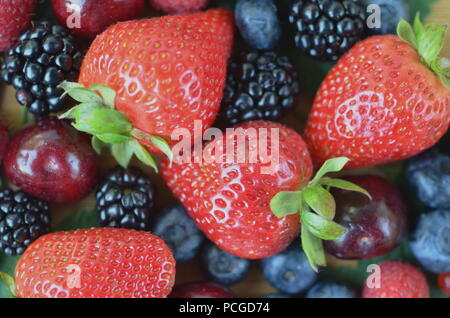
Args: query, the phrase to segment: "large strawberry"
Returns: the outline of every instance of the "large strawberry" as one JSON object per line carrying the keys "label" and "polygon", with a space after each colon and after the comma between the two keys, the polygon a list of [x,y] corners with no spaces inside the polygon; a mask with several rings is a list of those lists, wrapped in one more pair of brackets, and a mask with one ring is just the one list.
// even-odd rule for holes
{"label": "large strawberry", "polygon": [[36,7],[36,0],[0,0],[0,52],[6,51],[13,45],[18,38],[21,32],[29,27],[31,23],[33,13]]}
{"label": "large strawberry", "polygon": [[314,161],[317,166],[327,159],[338,156],[346,156],[352,160],[347,167],[360,167],[376,165],[407,158],[421,152],[436,143],[447,131],[450,121],[450,64],[448,60],[439,57],[447,27],[433,24],[424,27],[417,16],[413,28],[405,20],[400,23],[398,29],[399,37],[392,35],[375,36],[358,43],[334,66],[321,85],[310,113],[305,133],[305,138]]}
{"label": "large strawberry", "polygon": [[365,192],[363,190],[342,180],[321,178],[326,172],[340,170],[347,161],[344,157],[329,161],[312,181],[312,162],[307,148],[300,135],[288,128],[276,123],[261,121],[255,121],[236,126],[233,134],[228,129],[226,135],[218,135],[210,142],[205,145],[202,152],[195,150],[192,156],[176,156],[171,166],[168,160],[162,162],[162,174],[166,183],[180,200],[201,230],[216,244],[223,249],[240,257],[255,259],[267,257],[277,253],[286,248],[298,234],[302,221],[302,245],[313,267],[326,264],[320,239],[335,239],[346,231],[332,221],[335,211],[335,204],[332,196],[322,185],[343,187],[347,189]]}
{"label": "large strawberry", "polygon": [[[145,144],[153,152],[169,152],[170,136],[176,128],[186,129],[193,134],[195,120],[200,120],[204,131],[214,122],[220,105],[226,74],[227,59],[232,47],[234,28],[232,13],[224,9],[215,9],[200,13],[161,17],[145,20],[131,21],[119,23],[109,28],[95,39],[82,63],[79,82],[83,87],[92,87],[103,95],[104,101],[82,87],[67,83],[63,86],[71,96],[83,103],[64,116],[76,120],[75,127],[94,136],[94,144],[101,145],[99,141],[114,145],[113,154],[119,158],[121,153],[123,163],[123,153],[140,155],[150,165],[148,152],[136,143],[136,139]],[[116,95],[104,87],[108,86],[115,91]]]}
{"label": "large strawberry", "polygon": [[170,295],[175,279],[175,263],[170,250],[162,240],[147,232],[121,229],[104,228],[51,233],[41,237],[30,245],[20,259],[15,270],[15,291],[17,296],[23,298],[162,298]]}

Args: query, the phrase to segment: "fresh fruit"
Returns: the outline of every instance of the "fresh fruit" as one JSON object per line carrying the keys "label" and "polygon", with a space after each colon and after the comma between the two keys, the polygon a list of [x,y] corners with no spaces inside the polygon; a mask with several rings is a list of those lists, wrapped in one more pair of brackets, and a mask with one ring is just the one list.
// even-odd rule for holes
{"label": "fresh fruit", "polygon": [[412,265],[396,261],[387,260],[378,264],[379,266],[379,279],[380,285],[376,285],[377,279],[373,279],[369,276],[364,286],[362,297],[365,298],[429,298],[429,287],[426,279],[423,273]]}
{"label": "fresh fruit", "polygon": [[188,13],[198,11],[203,8],[208,4],[208,0],[149,0],[149,2],[155,9],[171,14]]}
{"label": "fresh fruit", "polygon": [[450,272],[446,272],[448,273],[443,273],[438,276],[438,284],[441,291],[447,295],[450,296]]}
{"label": "fresh fruit", "polygon": [[260,119],[277,121],[288,110],[294,106],[295,98],[299,91],[299,85],[297,72],[286,56],[280,56],[274,52],[252,51],[250,52],[242,52],[237,58],[232,60],[229,66],[227,81],[224,92],[221,111],[226,121],[231,124]]}
{"label": "fresh fruit", "polygon": [[3,122],[0,118],[0,163],[2,162],[5,154],[8,148],[7,148],[10,138],[6,127]]}
{"label": "fresh fruit", "polygon": [[180,286],[175,288],[174,292],[169,296],[172,298],[234,298],[233,294],[230,290],[225,287],[215,283],[209,282],[199,282],[197,283],[191,283]]}
{"label": "fresh fruit", "polygon": [[170,248],[177,263],[185,262],[194,258],[198,255],[205,238],[203,234],[197,227],[194,222],[189,216],[182,205],[178,204],[164,208],[163,210],[155,214],[155,219],[152,225],[152,232],[157,236],[162,238]]}
{"label": "fresh fruit", "polygon": [[281,292],[287,294],[298,294],[305,291],[312,286],[317,279],[317,274],[309,265],[307,256],[300,249],[300,244],[296,242],[282,252],[270,257],[263,259],[260,264],[262,272],[266,280],[275,288]]}
{"label": "fresh fruit", "polygon": [[83,57],[74,40],[66,29],[58,25],[52,25],[47,22],[41,22],[22,34],[14,47],[10,49],[0,70],[2,79],[16,89],[16,98],[19,103],[24,106],[32,113],[39,116],[43,116],[63,110],[67,106],[68,98],[60,98],[63,91],[57,86],[64,81],[73,81],[78,78],[78,74]]}
{"label": "fresh fruit", "polygon": [[[311,180],[312,166],[308,151],[301,137],[294,131],[280,124],[264,121],[254,121],[235,126],[233,130],[228,129],[225,135],[221,134],[205,145],[202,152],[195,151],[193,156],[175,156],[172,166],[168,159],[161,163],[163,179],[175,195],[182,203],[199,228],[206,234],[209,239],[222,249],[238,257],[253,259],[269,257],[284,250],[298,234],[300,227],[299,216],[302,222],[302,246],[313,268],[317,271],[317,265],[324,266],[326,262],[321,239],[335,239],[346,231],[333,221],[335,203],[331,195],[323,186],[335,186],[366,193],[363,189],[346,181],[327,178],[322,178],[326,173],[339,171],[349,161],[345,158],[337,158],[329,161],[320,169],[315,178]],[[203,151],[208,159],[203,161]]]}
{"label": "fresh fruit", "polygon": [[116,167],[110,171],[99,186],[96,196],[97,202],[96,209],[98,214],[99,224],[103,227],[111,227],[141,230],[148,230],[150,221],[150,215],[154,207],[155,193],[155,188],[151,181],[137,168],[132,168],[124,169],[120,167]]}
{"label": "fresh fruit", "polygon": [[262,297],[265,298],[291,298],[289,297],[291,296],[282,294],[276,293],[272,293],[268,294]]}
{"label": "fresh fruit", "polygon": [[450,210],[436,210],[429,213],[425,213],[421,215],[417,226],[412,235],[410,242],[410,246],[413,253],[417,259],[426,270],[435,273],[442,273],[450,271]]}
{"label": "fresh fruit", "polygon": [[98,228],[52,233],[41,237],[28,248],[20,259],[15,270],[15,280],[17,296],[22,298],[164,298],[171,292],[175,277],[175,262],[170,251],[163,241],[147,232],[123,229],[103,228]]}
{"label": "fresh fruit", "polygon": [[366,30],[365,11],[359,0],[331,0],[327,1],[311,0],[296,0],[292,1],[289,13],[289,22],[294,33],[294,40],[296,47],[303,51],[304,53],[317,59],[335,61],[346,52],[357,42],[362,39]]}
{"label": "fresh fruit", "polygon": [[[65,26],[74,34],[84,38],[91,39],[102,32],[108,27],[120,21],[132,20],[139,17],[145,4],[145,0],[129,0],[125,1],[117,0],[86,0],[74,2],[71,0],[52,0],[51,3],[56,16],[60,24]],[[79,21],[73,18],[74,14],[79,14]]]}
{"label": "fresh fruit", "polygon": [[200,259],[203,271],[208,279],[222,285],[227,286],[238,283],[244,279],[248,273],[250,269],[251,262],[247,259],[237,257],[221,249],[209,241],[204,247],[200,256]]}
{"label": "fresh fruit", "polygon": [[[305,132],[305,138],[314,161],[315,165],[320,165],[326,159],[339,156],[351,158],[348,168],[372,166],[409,158],[434,145],[447,131],[450,121],[450,77],[444,69],[445,60],[438,57],[446,27],[432,24],[424,26],[417,17],[413,28],[403,20],[399,25],[399,38],[393,35],[373,36],[359,43],[334,66],[321,85],[310,113]],[[408,39],[416,45],[409,44]]]}
{"label": "fresh fruit", "polygon": [[[202,133],[213,123],[218,112],[225,82],[227,59],[232,47],[234,27],[232,13],[223,9],[215,9],[204,12],[186,15],[167,16],[145,20],[122,22],[110,27],[95,39],[85,57],[80,74],[80,83],[91,90],[69,83],[64,84],[67,93],[82,104],[62,116],[75,120],[74,126],[78,129],[94,135],[93,142],[99,149],[102,144],[112,144],[112,153],[122,166],[126,166],[134,152],[141,161],[156,168],[156,164],[148,152],[140,143],[144,144],[152,151],[170,156],[171,135],[179,129],[187,129],[193,136],[196,123],[200,120]],[[103,95],[103,99],[96,95],[93,90]]]}
{"label": "fresh fruit", "polygon": [[251,47],[258,50],[270,50],[276,47],[281,37],[282,31],[281,25],[278,16],[278,9],[272,0],[239,0],[236,5],[235,12],[236,25],[239,29],[242,36]]}
{"label": "fresh fruit", "polygon": [[[378,34],[396,34],[397,26],[401,19],[408,21],[410,20],[410,3],[406,0],[363,0],[364,7],[368,10],[370,5],[376,5],[380,8],[379,23],[379,27],[372,28],[368,28],[368,33],[373,35]],[[375,11],[370,11],[369,14],[368,21],[374,21],[369,15]],[[378,16],[376,15],[373,17],[378,18]]]}
{"label": "fresh fruit", "polygon": [[7,255],[15,255],[22,254],[29,245],[40,236],[49,232],[50,228],[50,216],[49,207],[47,203],[20,191],[15,192],[9,189],[0,190],[0,249]]}
{"label": "fresh fruit", "polygon": [[20,35],[20,33],[31,25],[32,15],[36,7],[36,0],[0,0],[0,52],[6,51],[12,47]]}
{"label": "fresh fruit", "polygon": [[97,180],[97,156],[91,147],[87,136],[74,130],[68,123],[54,118],[43,118],[20,131],[11,139],[4,161],[5,173],[13,183],[24,191],[41,199],[51,202],[62,203],[74,201],[84,197],[91,191]]}
{"label": "fresh fruit", "polygon": [[357,296],[356,292],[350,288],[344,285],[337,283],[333,281],[322,281],[324,282],[319,282],[312,287],[306,294],[306,298],[356,298]]}
{"label": "fresh fruit", "polygon": [[408,163],[406,171],[407,180],[413,190],[421,203],[430,208],[450,208],[450,156],[444,154],[434,147],[433,149],[423,153],[411,159]]}
{"label": "fresh fruit", "polygon": [[324,242],[325,250],[332,255],[339,258],[348,259],[363,259],[377,257],[387,254],[396,248],[402,240],[406,232],[407,220],[407,216],[406,205],[402,196],[397,188],[381,177],[366,175],[346,178],[346,180],[358,185],[370,193],[371,199],[359,193],[338,189],[331,191],[336,201],[336,215],[334,220],[346,229],[346,233],[338,239]]}

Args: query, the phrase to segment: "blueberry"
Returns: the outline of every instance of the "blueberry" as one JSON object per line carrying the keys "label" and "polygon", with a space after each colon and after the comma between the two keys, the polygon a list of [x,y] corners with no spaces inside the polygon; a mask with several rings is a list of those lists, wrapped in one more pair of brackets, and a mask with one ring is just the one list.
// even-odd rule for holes
{"label": "blueberry", "polygon": [[[409,4],[407,0],[362,0],[366,8],[372,4],[378,5],[380,7],[381,15],[381,24],[380,28],[369,28],[369,34],[396,34],[397,26],[401,18],[410,21],[410,8]],[[368,12],[369,16],[372,12]]]}
{"label": "blueberry", "polygon": [[281,37],[281,26],[277,14],[277,8],[272,0],[239,0],[236,7],[235,12],[236,23],[243,37],[248,43],[251,46],[256,49],[265,50],[273,49],[277,44]]}
{"label": "blueberry", "polygon": [[227,286],[239,283],[248,274],[251,264],[250,260],[235,256],[221,249],[212,243],[206,244],[201,253],[201,265],[208,279],[210,279],[220,284]]}
{"label": "blueberry", "polygon": [[421,215],[419,222],[412,236],[410,243],[411,250],[419,262],[429,271],[435,273],[439,273],[450,272],[450,210],[436,210],[430,213],[426,213]]}
{"label": "blueberry", "polygon": [[356,292],[348,287],[344,285],[331,281],[323,281],[325,282],[320,282],[314,285],[306,294],[306,298],[356,298],[357,296]]}
{"label": "blueberry", "polygon": [[261,261],[261,269],[266,280],[274,287],[283,293],[290,294],[298,294],[308,289],[317,279],[317,273],[312,270],[304,253],[300,248],[300,244],[297,241],[284,251],[271,257],[266,258]]}
{"label": "blueberry", "polygon": [[165,208],[159,213],[152,227],[152,233],[163,239],[172,251],[174,257],[177,262],[184,262],[195,258],[198,254],[205,237],[196,226],[194,221],[189,217],[182,205],[176,205]]}
{"label": "blueberry", "polygon": [[450,156],[441,153],[435,148],[415,157],[408,162],[406,173],[408,181],[420,201],[425,205],[431,208],[450,208]]}

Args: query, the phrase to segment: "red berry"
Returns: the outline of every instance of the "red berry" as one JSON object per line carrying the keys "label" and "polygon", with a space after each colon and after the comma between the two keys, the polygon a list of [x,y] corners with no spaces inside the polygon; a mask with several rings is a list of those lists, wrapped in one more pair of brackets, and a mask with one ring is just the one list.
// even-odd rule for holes
{"label": "red berry", "polygon": [[450,296],[450,272],[446,272],[448,273],[443,273],[438,276],[438,285],[442,292]]}
{"label": "red berry", "polygon": [[[447,131],[450,121],[450,90],[444,84],[448,79],[441,82],[437,74],[433,72],[427,64],[436,66],[437,59],[423,64],[422,53],[429,55],[429,51],[419,52],[408,43],[392,35],[371,37],[357,44],[344,56],[337,63],[324,80],[317,94],[310,114],[305,132],[305,138],[316,166],[330,158],[344,156],[352,159],[346,168],[373,166],[411,157],[434,145]],[[420,39],[427,42],[428,38],[424,37]]]}
{"label": "red berry", "polygon": [[16,41],[20,35],[20,33],[29,27],[31,23],[33,13],[36,7],[36,0],[0,0],[0,52],[8,50]]}
{"label": "red berry", "polygon": [[[171,168],[166,160],[161,167],[164,180],[185,207],[200,229],[217,245],[228,252],[240,257],[254,259],[268,257],[285,249],[298,234],[300,225],[298,214],[289,215],[278,218],[271,212],[270,201],[279,191],[294,191],[309,183],[312,173],[312,162],[305,144],[300,135],[280,124],[262,121],[254,121],[233,127],[257,131],[256,139],[260,139],[260,129],[267,129],[267,145],[273,147],[271,129],[277,129],[279,133],[279,161],[276,172],[267,174],[262,172],[261,167],[267,167],[268,163],[261,163],[261,157],[252,163],[247,156],[243,162],[227,163],[199,163],[198,160],[187,163],[174,162]],[[229,133],[205,145],[204,149],[219,149],[228,143],[233,144],[236,155],[236,140]],[[247,154],[249,149],[247,141],[245,150]]]}
{"label": "red berry", "polygon": [[170,294],[174,283],[175,275],[175,262],[169,249],[163,241],[148,232],[120,229],[105,228],[70,231],[52,233],[41,237],[30,245],[20,259],[15,270],[15,280],[17,295],[22,298],[162,298]]}
{"label": "red berry", "polygon": [[44,118],[18,132],[11,140],[4,161],[4,169],[9,179],[24,191],[46,201],[60,203],[78,200],[88,194],[96,183],[97,175],[97,165],[98,157],[91,147],[90,142],[86,135],[77,131],[66,122],[53,118]]}
{"label": "red berry", "polygon": [[[396,261],[388,260],[379,263],[380,268],[380,286],[375,286],[371,288],[370,284],[377,281],[369,276],[364,286],[362,298],[429,298],[429,287],[426,278],[423,273],[414,266]],[[375,273],[370,275],[377,275]]]}
{"label": "red berry", "polygon": [[[70,29],[76,35],[86,38],[93,38],[110,26],[120,21],[132,20],[140,16],[145,4],[145,0],[129,0],[125,1],[111,0],[83,0],[79,1],[67,0],[52,0],[53,9],[60,23]],[[71,27],[71,24],[76,21],[74,17],[77,13],[79,16],[80,27]]]}
{"label": "red berry", "polygon": [[183,13],[188,13],[198,11],[206,6],[209,0],[149,0],[150,3],[154,8],[164,12],[172,14]]}
{"label": "red berry", "polygon": [[192,283],[183,285],[175,288],[174,292],[169,296],[172,298],[234,298],[233,293],[227,288],[216,283],[210,282],[200,282],[196,283]]}
{"label": "red berry", "polygon": [[7,130],[5,126],[1,120],[0,121],[0,163],[1,163],[7,150],[7,148],[9,141],[9,135]]}
{"label": "red berry", "polygon": [[336,201],[336,214],[335,221],[346,228],[347,232],[343,236],[338,239],[324,242],[326,250],[335,257],[346,259],[360,259],[377,257],[387,254],[399,245],[405,233],[407,220],[406,217],[406,206],[403,198],[397,188],[381,177],[371,176],[358,176],[345,179],[357,185],[370,192],[372,199],[360,193],[338,189],[331,191]]}

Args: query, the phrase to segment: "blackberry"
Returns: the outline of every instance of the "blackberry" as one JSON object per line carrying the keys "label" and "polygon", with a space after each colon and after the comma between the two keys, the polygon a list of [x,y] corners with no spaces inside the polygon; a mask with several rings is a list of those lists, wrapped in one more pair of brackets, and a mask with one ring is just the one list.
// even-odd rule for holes
{"label": "blackberry", "polygon": [[231,62],[229,66],[227,81],[224,92],[224,98],[222,102],[222,114],[228,123],[233,124],[246,121],[259,120],[266,120],[277,121],[285,112],[293,107],[296,95],[299,93],[299,87],[298,76],[293,66],[285,56],[280,56],[274,52],[252,51],[250,52],[244,52]]}
{"label": "blackberry", "polygon": [[137,168],[131,168],[125,169],[118,167],[110,171],[96,193],[98,218],[100,226],[142,230],[147,230],[149,223],[149,217],[154,205],[155,190],[151,181]]}
{"label": "blackberry", "polygon": [[67,97],[59,98],[64,91],[57,86],[64,81],[76,81],[77,79],[83,56],[77,49],[74,39],[64,27],[46,22],[41,22],[23,33],[14,47],[8,52],[0,71],[0,75],[4,82],[13,86],[16,90],[16,99],[22,105],[27,107],[30,112],[38,116],[43,116],[63,110],[67,103]]}
{"label": "blackberry", "polygon": [[289,14],[289,21],[294,31],[294,39],[296,47],[300,49],[305,53],[317,59],[332,61],[336,61],[358,41],[362,39],[366,31],[366,16],[365,9],[359,0],[296,0],[291,3]]}
{"label": "blackberry", "polygon": [[47,203],[21,191],[15,192],[9,189],[0,190],[0,249],[9,256],[22,254],[25,250],[34,240],[50,231],[50,216],[49,207]]}

